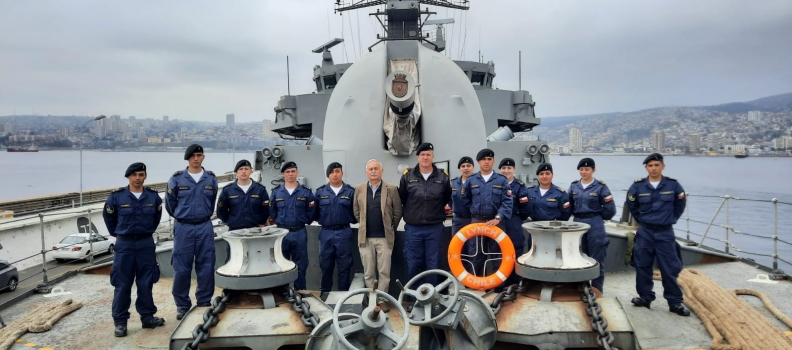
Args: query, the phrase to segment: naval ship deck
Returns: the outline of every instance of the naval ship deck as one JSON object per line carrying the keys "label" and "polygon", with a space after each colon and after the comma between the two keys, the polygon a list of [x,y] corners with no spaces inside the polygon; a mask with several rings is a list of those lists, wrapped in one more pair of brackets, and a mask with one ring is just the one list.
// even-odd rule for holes
{"label": "naval ship deck", "polygon": [[[3,311],[3,317],[7,324],[34,308],[37,303],[71,299],[83,302],[85,306],[57,322],[52,330],[44,333],[26,333],[10,349],[18,350],[41,349],[167,349],[170,336],[179,323],[175,318],[176,309],[171,294],[172,279],[163,277],[154,287],[154,298],[159,311],[157,315],[166,318],[166,325],[155,329],[142,329],[133,305],[129,322],[129,335],[124,338],[114,338],[110,306],[113,298],[113,287],[109,285],[107,273],[110,269],[100,269],[93,273],[76,275],[57,284],[72,295],[49,298],[37,294],[23,300]],[[633,325],[638,342],[643,349],[709,349],[711,338],[697,316],[681,317],[667,311],[666,302],[660,297],[654,304],[652,310],[632,306],[629,301],[635,294],[634,285],[635,275],[634,271],[607,273],[605,284],[606,297],[614,297],[619,300]],[[780,281],[776,284],[757,283],[747,281],[763,271],[748,264],[740,262],[695,265],[687,267],[699,269],[726,289],[746,288],[764,292],[785,315],[792,315],[792,303],[784,302],[792,288],[792,282]],[[772,322],[792,335],[790,331],[767,311],[758,299],[753,297],[741,297]],[[261,316],[260,321],[265,325],[302,328],[302,324],[284,324],[282,320],[273,320]],[[417,349],[417,327],[412,327],[410,339],[404,349]],[[191,330],[202,312],[196,312],[182,320]],[[660,281],[655,281],[655,292],[661,297],[662,289]],[[393,320],[399,319],[394,307],[390,313]],[[400,326],[398,322],[392,322],[397,333]],[[319,314],[324,321],[330,315]],[[132,295],[134,305],[135,293],[134,288]],[[492,294],[484,299],[491,300]]]}

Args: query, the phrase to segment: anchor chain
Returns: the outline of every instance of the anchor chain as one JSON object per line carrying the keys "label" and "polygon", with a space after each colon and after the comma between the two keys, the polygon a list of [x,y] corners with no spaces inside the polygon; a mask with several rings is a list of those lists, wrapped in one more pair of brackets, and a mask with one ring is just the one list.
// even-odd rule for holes
{"label": "anchor chain", "polygon": [[526,280],[522,279],[518,284],[508,286],[505,291],[500,292],[493,300],[490,306],[496,316],[501,309],[503,304],[508,301],[513,301],[516,299],[517,295],[523,293],[527,288]]}
{"label": "anchor chain", "polygon": [[584,286],[584,291],[581,297],[582,301],[586,304],[586,312],[591,319],[591,328],[598,333],[597,342],[601,349],[610,350],[617,350],[619,349],[613,346],[615,339],[611,331],[607,331],[608,324],[606,319],[600,316],[601,311],[601,306],[596,301],[597,298],[589,283],[585,281]]}
{"label": "anchor chain", "polygon": [[231,294],[229,290],[223,290],[222,295],[215,297],[212,301],[212,307],[207,309],[204,313],[203,316],[204,323],[196,326],[192,332],[193,340],[192,342],[185,343],[181,350],[195,350],[199,349],[199,344],[207,342],[210,336],[210,328],[214,327],[220,320],[219,315],[224,312],[227,304],[231,298]]}
{"label": "anchor chain", "polygon": [[303,300],[301,295],[289,286],[287,291],[286,296],[287,301],[292,304],[292,309],[297,312],[301,314],[301,320],[303,324],[307,327],[314,328],[319,325],[320,321],[319,316],[315,313],[310,311],[310,305],[307,301]]}

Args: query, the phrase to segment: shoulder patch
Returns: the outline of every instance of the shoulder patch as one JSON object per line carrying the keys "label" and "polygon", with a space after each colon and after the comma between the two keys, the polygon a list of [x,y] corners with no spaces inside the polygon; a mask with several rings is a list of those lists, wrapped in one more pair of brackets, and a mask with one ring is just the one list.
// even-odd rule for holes
{"label": "shoulder patch", "polygon": [[[329,184],[325,184],[321,186],[316,189],[319,190],[323,188]],[[307,186],[306,187],[307,189]]]}
{"label": "shoulder patch", "polygon": [[217,176],[211,171],[206,171],[209,175],[213,176]]}
{"label": "shoulder patch", "polygon": [[677,181],[676,179],[671,177],[665,176],[663,177],[665,178],[672,181]]}
{"label": "shoulder patch", "polygon": [[523,185],[525,185],[524,182],[523,182],[520,180],[516,180],[518,184]]}
{"label": "shoulder patch", "polygon": [[173,176],[175,176],[179,175],[183,173],[183,171],[179,170],[181,171],[175,171],[173,174]]}
{"label": "shoulder patch", "polygon": [[600,184],[605,185],[606,184],[605,181],[599,180],[598,180]]}
{"label": "shoulder patch", "polygon": [[408,174],[410,169],[408,168],[403,171],[403,175],[407,175]]}
{"label": "shoulder patch", "polygon": [[640,178],[638,179],[637,179],[633,182],[638,183],[644,181],[645,178]]}
{"label": "shoulder patch", "polygon": [[567,191],[563,188],[559,187],[557,187],[560,192],[564,193]]}
{"label": "shoulder patch", "polygon": [[126,188],[123,187],[119,187],[121,188],[118,188],[112,191],[113,192],[117,192],[122,191]]}
{"label": "shoulder patch", "polygon": [[146,189],[153,192],[157,192],[157,190],[156,190],[151,187],[146,187]]}
{"label": "shoulder patch", "polygon": [[279,184],[274,187],[273,186],[273,190],[275,190],[281,187],[282,184]]}
{"label": "shoulder patch", "polygon": [[449,176],[449,174],[447,170],[445,169],[443,169],[443,173],[447,176]]}
{"label": "shoulder patch", "polygon": [[580,181],[576,179],[577,180],[572,181],[573,185],[575,183],[577,183]]}

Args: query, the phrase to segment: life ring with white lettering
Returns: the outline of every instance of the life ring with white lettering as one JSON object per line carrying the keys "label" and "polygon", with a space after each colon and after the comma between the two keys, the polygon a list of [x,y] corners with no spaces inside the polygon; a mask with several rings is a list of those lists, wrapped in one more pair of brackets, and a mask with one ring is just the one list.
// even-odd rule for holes
{"label": "life ring with white lettering", "polygon": [[[484,223],[473,223],[464,227],[453,236],[448,249],[448,261],[451,273],[467,287],[472,289],[483,290],[487,290],[492,289],[502,284],[510,275],[513,271],[516,259],[514,245],[506,233],[497,226],[489,226]],[[477,236],[481,236],[491,238],[497,242],[502,253],[502,260],[499,269],[494,273],[488,276],[480,277],[471,274],[463,267],[461,259],[461,252],[466,241]]]}

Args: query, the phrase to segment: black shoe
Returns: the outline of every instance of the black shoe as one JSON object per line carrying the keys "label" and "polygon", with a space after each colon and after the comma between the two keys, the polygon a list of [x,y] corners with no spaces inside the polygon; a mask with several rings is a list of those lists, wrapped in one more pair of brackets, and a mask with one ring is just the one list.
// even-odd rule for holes
{"label": "black shoe", "polygon": [[116,325],[115,328],[114,333],[115,337],[125,337],[127,334],[127,329],[126,325]]}
{"label": "black shoe", "polygon": [[685,306],[681,304],[678,304],[674,305],[670,305],[669,307],[669,311],[673,313],[675,313],[681,316],[690,316],[690,310],[685,307]]}
{"label": "black shoe", "polygon": [[182,320],[187,312],[190,310],[188,309],[179,309],[177,310],[176,319],[178,320]]}
{"label": "black shoe", "polygon": [[648,309],[651,309],[650,304],[652,303],[640,297],[636,297],[631,300],[631,301],[634,306],[645,307]]}
{"label": "black shoe", "polygon": [[196,305],[198,306],[196,307],[211,307],[211,304],[209,303],[201,303]]}
{"label": "black shoe", "polygon": [[142,328],[155,328],[159,326],[161,326],[165,324],[165,320],[163,318],[157,317],[150,317],[144,320],[141,320],[142,326]]}
{"label": "black shoe", "polygon": [[320,295],[320,299],[324,302],[326,302],[327,299],[329,295],[329,292],[322,292]]}
{"label": "black shoe", "polygon": [[369,294],[367,293],[365,293],[362,300],[362,308],[364,309],[368,307],[369,305]]}

